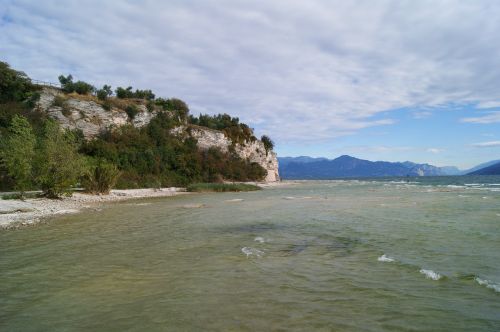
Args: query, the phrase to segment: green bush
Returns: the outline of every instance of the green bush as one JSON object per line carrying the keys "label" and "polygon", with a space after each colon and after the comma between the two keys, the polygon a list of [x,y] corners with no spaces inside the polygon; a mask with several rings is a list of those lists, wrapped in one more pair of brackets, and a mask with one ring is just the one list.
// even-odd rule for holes
{"label": "green bush", "polygon": [[261,140],[264,145],[266,151],[266,155],[267,155],[269,151],[273,150],[274,146],[274,143],[268,136],[264,135],[261,138]]}
{"label": "green bush", "polygon": [[108,85],[104,85],[103,88],[96,91],[96,95],[98,98],[98,99],[103,101],[107,99],[108,97],[112,95],[112,91],[111,86]]}
{"label": "green bush", "polygon": [[14,101],[22,101],[29,97],[29,94],[34,88],[30,80],[25,73],[11,69],[7,63],[0,61],[0,103],[4,103]]}
{"label": "green bush", "polygon": [[58,78],[60,82],[62,89],[64,92],[69,93],[75,92],[82,95],[91,93],[95,91],[95,86],[94,88],[91,84],[81,81],[73,82],[73,78],[71,74],[65,77],[64,75],[60,75]]}
{"label": "green bush", "polygon": [[45,127],[39,143],[35,164],[36,181],[40,186],[46,197],[53,198],[57,198],[65,194],[70,194],[73,186],[77,184],[78,180],[83,172],[84,161],[82,156],[78,154],[77,150],[76,139],[74,133],[67,131],[63,132],[55,121],[48,119],[45,123]]}
{"label": "green bush", "polygon": [[130,105],[126,107],[125,111],[127,114],[130,120],[133,120],[139,112],[137,106],[135,105]]}
{"label": "green bush", "polygon": [[218,183],[196,183],[188,185],[187,189],[190,192],[231,192],[252,191],[261,190],[261,187],[255,185],[245,184]]}
{"label": "green bush", "polygon": [[33,169],[33,161],[35,157],[35,152],[36,138],[33,132],[32,127],[26,118],[16,115],[13,118],[6,137],[0,141],[0,162],[4,166],[8,173],[15,181],[15,189],[20,191],[22,196],[26,190],[32,187]]}
{"label": "green bush", "polygon": [[113,164],[105,161],[101,159],[97,161],[92,161],[88,167],[82,178],[82,182],[81,183],[87,192],[95,194],[109,194],[110,191],[115,185],[120,173],[116,166]]}

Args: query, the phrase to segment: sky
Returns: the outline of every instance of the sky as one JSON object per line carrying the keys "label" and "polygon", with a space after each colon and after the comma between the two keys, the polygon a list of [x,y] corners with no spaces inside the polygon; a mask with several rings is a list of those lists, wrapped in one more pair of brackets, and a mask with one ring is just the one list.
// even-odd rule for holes
{"label": "sky", "polygon": [[38,80],[56,82],[59,74],[69,74],[100,87],[104,84],[154,90],[157,96],[179,98],[187,102],[192,113],[228,113],[253,127],[258,136],[265,134],[273,139],[279,156],[321,156],[331,158],[344,154],[371,160],[426,162],[438,166],[453,165],[464,169],[500,157],[500,1],[383,1],[308,0],[242,1],[237,0],[103,1],[21,1],[0,0],[0,60]]}

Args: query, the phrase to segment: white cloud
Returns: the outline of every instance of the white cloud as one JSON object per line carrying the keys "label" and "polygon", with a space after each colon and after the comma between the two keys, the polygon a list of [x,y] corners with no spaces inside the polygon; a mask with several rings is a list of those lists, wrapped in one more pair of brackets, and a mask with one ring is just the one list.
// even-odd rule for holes
{"label": "white cloud", "polygon": [[430,117],[431,115],[432,117],[432,112],[426,111],[420,111],[416,112],[413,112],[413,118],[416,119],[425,119]]}
{"label": "white cloud", "polygon": [[500,147],[500,141],[490,141],[488,142],[475,143],[471,145],[474,147],[480,147],[484,148],[493,147]]}
{"label": "white cloud", "polygon": [[437,154],[438,154],[444,151],[443,149],[435,148],[428,148],[426,151],[430,153]]}
{"label": "white cloud", "polygon": [[[73,73],[74,77],[101,85],[105,83],[153,89],[157,95],[179,97],[187,101],[193,112],[227,112],[258,128],[259,133],[270,133],[277,142],[329,139],[352,134],[364,128],[395,123],[384,112],[409,107],[424,108],[452,103],[478,103],[483,106],[499,104],[500,68],[498,33],[500,26],[500,3],[493,1],[305,1],[264,1],[236,2],[231,0],[209,1],[89,1],[38,1],[20,0],[3,3],[0,9],[0,53],[4,61],[38,79],[52,81],[61,73]],[[479,118],[464,118],[465,122],[485,123],[500,122],[500,114]]]}
{"label": "white cloud", "polygon": [[482,124],[487,124],[496,123],[500,122],[500,111],[498,112],[490,112],[486,115],[481,116],[479,117],[475,117],[463,118],[462,117],[461,122],[471,123]]}

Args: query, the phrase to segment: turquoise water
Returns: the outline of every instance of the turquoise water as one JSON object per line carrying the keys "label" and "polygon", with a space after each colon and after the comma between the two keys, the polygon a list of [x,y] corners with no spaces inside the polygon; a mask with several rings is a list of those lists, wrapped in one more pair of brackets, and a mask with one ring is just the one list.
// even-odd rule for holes
{"label": "turquoise water", "polygon": [[317,181],[247,193],[205,194],[111,204],[98,211],[55,218],[38,226],[0,232],[0,331],[59,331],[63,330],[124,331],[259,331],[282,330],[313,331],[499,331],[500,324],[500,177],[465,178],[412,179],[385,179],[374,181]]}

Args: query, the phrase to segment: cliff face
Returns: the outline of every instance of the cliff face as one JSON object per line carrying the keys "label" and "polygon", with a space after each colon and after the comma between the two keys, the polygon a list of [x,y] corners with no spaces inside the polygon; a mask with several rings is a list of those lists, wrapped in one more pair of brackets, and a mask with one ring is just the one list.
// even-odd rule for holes
{"label": "cliff face", "polygon": [[[138,112],[134,119],[130,120],[126,112],[122,109],[111,105],[107,111],[102,105],[93,99],[74,95],[67,95],[56,89],[50,88],[44,88],[37,106],[39,110],[45,112],[60,123],[62,127],[72,129],[80,129],[86,138],[92,138],[99,134],[102,130],[129,124],[139,127],[147,125],[157,114],[158,110],[149,111],[144,104],[138,102],[134,104]],[[240,157],[257,163],[267,170],[266,182],[279,181],[278,162],[276,154],[272,151],[266,152],[264,145],[261,141],[257,140],[243,145],[238,144],[234,146],[236,152]],[[190,135],[197,139],[199,149],[206,149],[213,147],[218,147],[224,152],[228,151],[232,143],[222,132],[199,126],[192,126],[187,130],[188,126],[179,126],[172,131],[178,135]]]}

